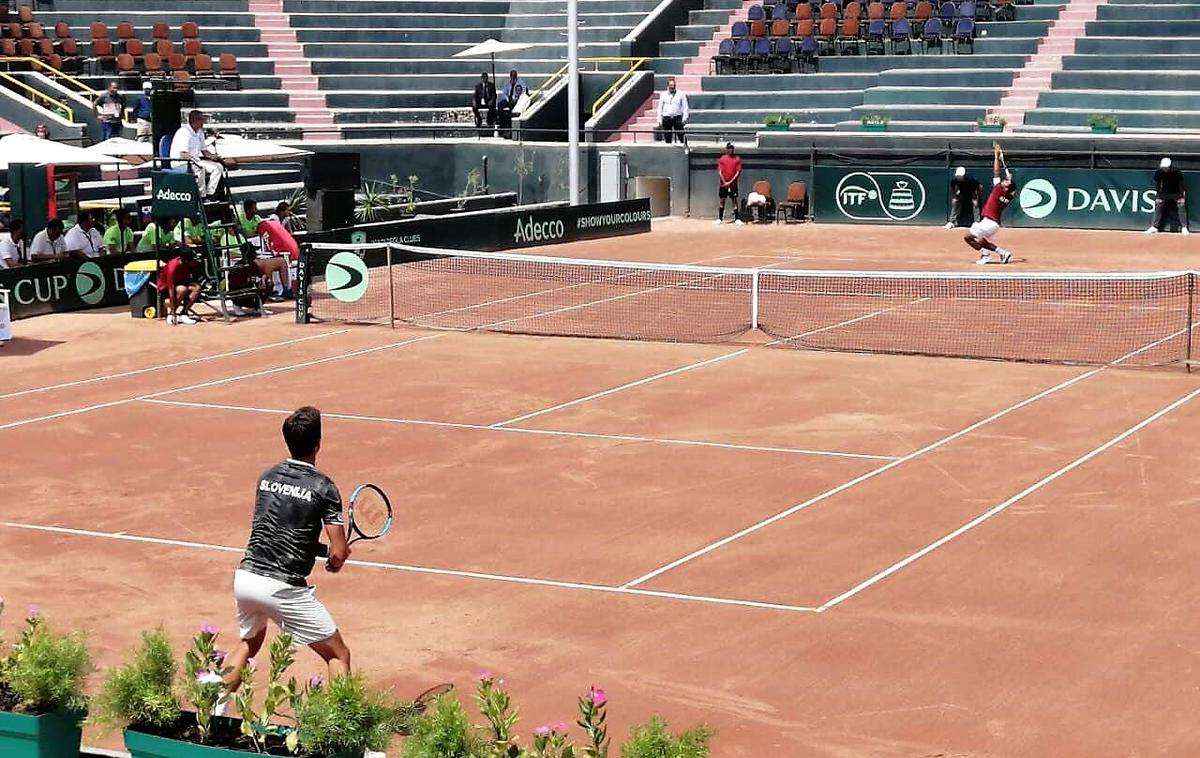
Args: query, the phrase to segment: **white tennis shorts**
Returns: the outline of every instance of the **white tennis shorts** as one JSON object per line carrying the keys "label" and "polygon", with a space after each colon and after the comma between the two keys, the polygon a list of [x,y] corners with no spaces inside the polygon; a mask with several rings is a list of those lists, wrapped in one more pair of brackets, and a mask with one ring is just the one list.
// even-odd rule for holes
{"label": "white tennis shorts", "polygon": [[315,588],[293,586],[279,580],[239,569],[235,572],[234,591],[241,639],[250,638],[265,629],[268,620],[274,621],[282,630],[292,635],[298,645],[308,645],[328,639],[337,631],[337,626],[329,612],[315,597]]}
{"label": "white tennis shorts", "polygon": [[973,236],[980,239],[990,240],[1000,229],[1000,225],[995,221],[987,218],[983,218],[974,223],[969,229],[969,233]]}

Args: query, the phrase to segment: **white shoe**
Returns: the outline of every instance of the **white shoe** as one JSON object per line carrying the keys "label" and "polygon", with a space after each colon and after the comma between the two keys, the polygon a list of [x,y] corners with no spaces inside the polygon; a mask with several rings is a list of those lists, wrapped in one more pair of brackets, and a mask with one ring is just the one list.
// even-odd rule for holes
{"label": "white shoe", "polygon": [[990,263],[990,255],[984,254],[979,257],[976,262],[977,265],[985,265]]}
{"label": "white shoe", "polygon": [[1185,235],[1189,235],[1190,231],[1188,227],[1182,227],[1181,230],[1181,234]]}
{"label": "white shoe", "polygon": [[169,325],[176,325],[177,321],[177,317],[173,314],[166,317],[166,323]]}
{"label": "white shoe", "polygon": [[197,319],[193,318],[185,313],[181,315],[177,316],[177,323],[185,325],[194,325],[198,323]]}
{"label": "white shoe", "polygon": [[1001,264],[1007,264],[1010,262],[1012,254],[1010,251],[1004,250],[1002,251],[998,251],[1000,255],[1000,260]]}
{"label": "white shoe", "polygon": [[744,225],[744,222],[740,219],[738,219],[734,221],[735,226],[736,225]]}
{"label": "white shoe", "polygon": [[944,225],[944,228],[948,230],[954,228],[954,224],[951,222],[949,222]]}
{"label": "white shoe", "polygon": [[721,219],[717,219],[712,222],[712,224],[717,226],[722,225],[723,221]]}
{"label": "white shoe", "polygon": [[1152,227],[1147,228],[1144,233],[1147,234],[1154,234],[1158,232],[1157,228],[1153,226],[1150,226]]}

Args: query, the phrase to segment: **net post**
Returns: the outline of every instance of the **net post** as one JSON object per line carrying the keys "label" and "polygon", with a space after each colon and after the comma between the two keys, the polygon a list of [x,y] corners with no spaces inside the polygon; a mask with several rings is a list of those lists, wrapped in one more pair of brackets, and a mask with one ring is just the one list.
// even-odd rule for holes
{"label": "net post", "polygon": [[1193,326],[1193,311],[1194,295],[1196,272],[1188,272],[1188,298],[1186,322],[1187,329],[1186,331],[1185,366],[1188,373],[1191,373]]}
{"label": "net post", "polygon": [[297,261],[297,269],[295,287],[295,323],[304,324],[310,323],[310,316],[308,304],[309,286],[309,274],[311,245],[302,245]]}
{"label": "net post", "polygon": [[389,301],[389,320],[390,328],[394,330],[396,326],[395,295],[395,284],[392,265],[393,261],[392,255],[393,251],[393,246],[389,243],[386,248],[387,252],[387,267],[388,279]]}
{"label": "net post", "polygon": [[755,268],[752,273],[751,288],[751,329],[759,329],[759,324],[758,314],[759,308],[759,269]]}

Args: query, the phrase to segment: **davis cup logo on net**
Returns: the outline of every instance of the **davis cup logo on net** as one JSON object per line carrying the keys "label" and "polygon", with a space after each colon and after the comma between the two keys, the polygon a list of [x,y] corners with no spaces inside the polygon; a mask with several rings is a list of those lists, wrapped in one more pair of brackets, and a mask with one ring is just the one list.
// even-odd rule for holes
{"label": "davis cup logo on net", "polygon": [[916,218],[925,207],[927,194],[924,185],[915,175],[904,172],[873,171],[847,173],[838,183],[835,192],[837,206],[842,215],[852,220],[905,222]]}
{"label": "davis cup logo on net", "polygon": [[565,236],[565,226],[562,220],[551,220],[537,223],[531,215],[523,223],[518,217],[514,234],[514,243],[560,239]]}
{"label": "davis cup logo on net", "polygon": [[105,294],[106,286],[104,272],[96,263],[83,262],[77,270],[75,277],[75,287],[80,298],[85,304],[94,305],[102,301]]}
{"label": "davis cup logo on net", "polygon": [[1040,219],[1047,217],[1056,209],[1058,202],[1058,193],[1053,184],[1047,180],[1038,178],[1031,180],[1021,187],[1018,199],[1022,211],[1031,218]]}
{"label": "davis cup logo on net", "polygon": [[359,300],[367,291],[369,280],[369,273],[365,262],[353,252],[343,251],[331,257],[325,268],[325,278],[329,294],[338,301],[350,303]]}

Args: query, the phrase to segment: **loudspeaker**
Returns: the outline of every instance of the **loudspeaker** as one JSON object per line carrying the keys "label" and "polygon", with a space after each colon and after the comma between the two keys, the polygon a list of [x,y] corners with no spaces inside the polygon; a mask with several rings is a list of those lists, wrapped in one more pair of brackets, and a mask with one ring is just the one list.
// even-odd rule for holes
{"label": "loudspeaker", "polygon": [[307,230],[315,232],[354,226],[355,190],[333,190],[319,189],[307,191]]}
{"label": "loudspeaker", "polygon": [[316,153],[309,157],[308,171],[305,181],[306,190],[310,193],[317,190],[357,190],[361,184],[360,153]]}
{"label": "loudspeaker", "polygon": [[151,95],[152,121],[152,138],[153,154],[159,157],[159,145],[164,136],[172,137],[182,124],[181,114],[182,104],[179,92],[155,89]]}

